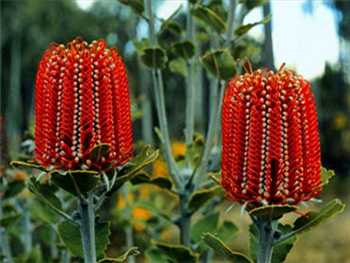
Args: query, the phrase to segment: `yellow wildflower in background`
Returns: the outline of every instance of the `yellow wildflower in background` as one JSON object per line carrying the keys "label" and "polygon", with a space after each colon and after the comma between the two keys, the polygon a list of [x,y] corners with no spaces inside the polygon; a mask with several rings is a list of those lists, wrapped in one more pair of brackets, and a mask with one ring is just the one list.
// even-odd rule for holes
{"label": "yellow wildflower in background", "polygon": [[157,160],[153,162],[153,172],[154,176],[159,176],[166,177],[168,174],[168,170],[166,164],[163,160],[159,159],[157,159]]}
{"label": "yellow wildflower in background", "polygon": [[132,212],[132,215],[133,219],[146,221],[150,219],[151,218],[151,214],[149,210],[145,208],[141,207],[135,207]]}
{"label": "yellow wildflower in background", "polygon": [[[165,177],[168,175],[168,171],[166,163],[163,159],[157,159],[153,164],[153,172],[155,176],[161,176]],[[184,143],[180,142],[173,142],[172,145],[172,153],[175,158],[175,160],[182,158],[184,158],[186,151],[186,146]]]}
{"label": "yellow wildflower in background", "polygon": [[134,199],[134,198],[133,194],[129,192],[126,199],[125,195],[118,195],[117,201],[116,205],[118,209],[123,209],[127,207],[127,204],[130,204]]}
{"label": "yellow wildflower in background", "polygon": [[16,171],[14,174],[13,179],[16,181],[25,181],[28,176],[29,175],[25,172],[21,171]]}
{"label": "yellow wildflower in background", "polygon": [[145,222],[151,218],[152,216],[152,215],[148,209],[140,207],[135,207],[134,209],[133,207],[132,214],[133,226],[136,231],[140,232],[145,230]]}
{"label": "yellow wildflower in background", "polygon": [[347,117],[342,113],[337,113],[334,118],[333,121],[333,125],[335,129],[340,130],[345,128],[347,124]]}
{"label": "yellow wildflower in background", "polygon": [[172,145],[172,153],[175,158],[175,159],[179,157],[184,157],[186,152],[186,145],[184,143],[180,142],[173,142]]}

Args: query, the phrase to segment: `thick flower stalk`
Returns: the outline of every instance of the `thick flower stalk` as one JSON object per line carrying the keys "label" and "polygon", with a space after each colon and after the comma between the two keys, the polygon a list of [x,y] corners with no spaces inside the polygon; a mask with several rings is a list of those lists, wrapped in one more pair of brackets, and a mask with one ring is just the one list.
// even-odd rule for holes
{"label": "thick flower stalk", "polygon": [[[109,166],[116,167],[128,161],[132,154],[132,126],[130,110],[130,100],[128,88],[128,81],[125,66],[116,49],[106,47],[106,43],[102,40],[94,41],[90,44],[78,38],[66,45],[52,44],[45,52],[40,62],[36,78],[35,99],[35,158],[42,166],[53,166],[64,170],[84,168],[92,170],[102,170]],[[107,155],[92,161],[90,155],[93,147],[100,144],[109,144],[109,150]]]}
{"label": "thick flower stalk", "polygon": [[301,76],[290,70],[281,69],[277,72],[259,70],[236,77],[229,82],[223,101],[222,120],[223,153],[222,158],[222,184],[228,196],[235,201],[254,205],[269,204],[294,204],[311,199],[319,194],[321,190],[320,173],[321,164],[320,159],[320,147],[317,116],[314,97],[309,83]]}

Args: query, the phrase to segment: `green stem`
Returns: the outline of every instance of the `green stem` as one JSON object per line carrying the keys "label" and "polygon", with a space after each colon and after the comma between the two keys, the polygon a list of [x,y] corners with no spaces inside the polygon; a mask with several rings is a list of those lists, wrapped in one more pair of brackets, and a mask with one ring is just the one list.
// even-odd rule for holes
{"label": "green stem", "polygon": [[71,257],[68,251],[66,250],[65,249],[62,253],[62,263],[70,263],[71,261]]}
{"label": "green stem", "polygon": [[[189,60],[188,64],[186,82],[186,120],[185,139],[187,147],[190,147],[192,143],[194,130],[194,121],[195,97],[194,78],[195,62],[193,58]],[[191,9],[191,5],[192,4],[188,3],[187,18],[187,38],[190,42],[194,43],[195,24],[192,16],[190,11]],[[187,153],[186,157],[189,157]]]}
{"label": "green stem", "polygon": [[[4,263],[13,263],[12,255],[7,234],[4,228],[0,226],[0,241],[2,254],[4,255],[5,259],[4,258]],[[1,219],[3,215],[2,206],[2,199],[0,195],[0,219]]]}
{"label": "green stem", "polygon": [[272,222],[269,220],[256,220],[255,222],[259,232],[258,248],[257,255],[257,263],[271,263],[273,250],[273,237],[274,231],[272,227]]}
{"label": "green stem", "polygon": [[189,212],[188,211],[188,195],[189,194],[185,193],[181,195],[180,196],[180,219],[179,223],[180,233],[180,238],[181,244],[186,246],[190,246],[191,242],[190,238],[191,226],[191,216]]}
{"label": "green stem", "polygon": [[209,119],[208,130],[206,138],[206,142],[201,162],[197,170],[195,177],[195,185],[198,185],[200,180],[201,175],[206,171],[213,139],[213,138],[215,134],[215,126],[217,113],[218,109],[217,105],[218,81],[217,79],[212,79],[210,84],[210,101],[211,99],[210,108],[210,114]]}
{"label": "green stem", "polygon": [[[165,107],[164,90],[164,86],[163,81],[162,74],[161,70],[157,69],[152,69],[152,77],[155,95],[156,100],[156,104],[158,119],[164,147],[165,158],[167,163],[170,170],[170,174],[175,183],[179,189],[181,185],[180,175],[179,171],[171,151],[170,134],[169,136],[168,124]],[[156,43],[155,28],[154,18],[152,10],[152,0],[145,0],[145,8],[149,26],[149,35],[151,46],[155,47]]]}
{"label": "green stem", "polygon": [[221,116],[222,108],[224,93],[225,93],[226,81],[222,80],[220,82],[220,92],[218,102],[218,111],[217,111],[215,123],[216,123],[216,145],[220,145],[221,143]]}
{"label": "green stem", "polygon": [[[129,248],[134,246],[133,233],[133,229],[132,225],[128,225],[125,230],[126,238],[127,247]],[[128,263],[134,263],[136,262],[135,257],[136,256],[129,256],[127,260]]]}
{"label": "green stem", "polygon": [[58,256],[57,242],[56,244],[57,239],[56,232],[53,227],[51,230],[50,228],[50,254],[53,259],[57,258]]}
{"label": "green stem", "polygon": [[235,12],[236,8],[236,0],[230,0],[230,1],[227,26],[228,28],[225,41],[225,47],[229,47],[233,35],[234,27]]}
{"label": "green stem", "polygon": [[[220,81],[220,94],[218,99],[218,80],[211,80],[211,85],[210,90],[212,94],[210,94],[211,103],[210,106],[210,113],[208,129],[206,142],[205,146],[204,151],[200,165],[196,173],[196,185],[198,185],[199,179],[202,173],[206,171],[206,166],[207,166],[215,134],[218,134],[218,141],[220,136],[221,122],[220,124],[221,117],[221,110],[224,93],[225,85],[226,85],[225,81]],[[236,7],[236,0],[230,0],[229,13],[228,19],[227,23],[228,29],[226,33],[225,47],[228,47],[231,41],[233,33],[234,27],[234,18]],[[214,46],[216,46],[215,39],[214,42]]]}
{"label": "green stem", "polygon": [[[134,245],[134,238],[133,227],[131,223],[125,227],[125,231],[126,243],[127,248],[133,247]],[[127,199],[128,201],[129,190],[130,192],[129,184],[125,184],[121,190],[121,192],[123,195],[126,201]],[[125,216],[128,218],[132,218],[132,209],[131,204],[127,201],[125,211]],[[127,258],[127,262],[130,263],[135,263],[136,261],[135,256],[130,256]]]}
{"label": "green stem", "polygon": [[[236,0],[230,0],[228,19],[227,25],[228,29],[226,33],[226,37],[224,45],[227,48],[231,47],[230,46],[234,30],[235,11],[237,5]],[[217,141],[216,139],[217,145],[221,145],[221,113],[222,105],[225,89],[226,83],[225,81],[221,81],[221,87],[219,99],[219,105],[217,114],[216,119],[216,126],[217,128],[216,133]]]}
{"label": "green stem", "polygon": [[[145,87],[143,91],[142,108],[143,115],[142,116],[142,137],[143,139],[146,144],[153,144],[153,124],[152,111],[152,107],[150,97],[150,93],[147,87]],[[145,75],[143,70],[139,70],[142,84],[146,80]],[[139,67],[141,67],[140,62],[138,62]]]}
{"label": "green stem", "polygon": [[11,44],[11,52],[10,75],[10,91],[8,94],[8,104],[7,111],[4,115],[11,121],[7,122],[7,134],[12,134],[8,138],[9,152],[10,156],[18,152],[20,143],[19,140],[21,135],[20,131],[21,129],[20,124],[23,123],[23,118],[24,116],[22,111],[23,107],[21,100],[21,83],[20,84],[21,76],[21,57],[22,59],[21,50],[21,37],[19,32],[13,38]]}
{"label": "green stem", "polygon": [[95,232],[95,215],[93,203],[93,197],[91,193],[89,193],[88,199],[84,200],[80,199],[79,202],[80,218],[81,216],[80,226],[80,230],[82,239],[84,256],[84,263],[96,263],[96,255]]}
{"label": "green stem", "polygon": [[23,236],[25,248],[25,251],[28,253],[32,251],[32,227],[29,210],[25,207],[23,209],[22,207],[23,219]]}

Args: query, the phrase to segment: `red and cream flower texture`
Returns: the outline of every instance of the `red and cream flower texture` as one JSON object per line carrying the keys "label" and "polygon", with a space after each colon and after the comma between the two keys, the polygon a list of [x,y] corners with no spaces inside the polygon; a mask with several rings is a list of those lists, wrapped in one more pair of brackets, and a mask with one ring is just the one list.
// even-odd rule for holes
{"label": "red and cream flower texture", "polygon": [[[131,158],[133,150],[132,127],[130,108],[130,100],[127,75],[124,63],[116,50],[107,48],[106,44],[103,40],[93,41],[90,45],[78,37],[66,45],[60,44],[51,44],[44,54],[39,64],[36,80],[35,95],[35,160],[44,166],[52,166],[62,169],[77,169],[84,167],[95,170],[100,170],[107,165],[115,167],[124,164]],[[90,156],[92,149],[99,144],[109,144],[108,154],[92,162]]]}
{"label": "red and cream flower texture", "polygon": [[290,70],[281,68],[278,72],[259,70],[236,77],[229,82],[224,98],[222,113],[222,132],[223,144],[222,167],[222,184],[229,198],[240,203],[264,204],[294,204],[311,199],[319,194],[321,190],[320,173],[321,164],[320,157],[320,147],[317,115],[314,97],[309,83],[301,76]]}

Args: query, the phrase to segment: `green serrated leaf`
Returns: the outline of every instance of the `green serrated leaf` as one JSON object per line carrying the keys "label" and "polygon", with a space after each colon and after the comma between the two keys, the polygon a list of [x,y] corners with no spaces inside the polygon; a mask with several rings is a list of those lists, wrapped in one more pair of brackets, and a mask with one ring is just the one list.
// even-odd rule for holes
{"label": "green serrated leaf", "polygon": [[[53,236],[56,236],[56,233],[53,227],[54,224],[41,224],[37,226],[33,230],[33,231],[32,235],[36,237],[37,240],[41,240],[41,241],[44,245],[49,246],[52,244]],[[57,222],[56,220],[55,225]],[[32,213],[31,214],[32,216]]]}
{"label": "green serrated leaf", "polygon": [[76,256],[83,257],[83,250],[82,246],[80,230],[78,225],[75,225],[67,221],[65,221],[59,224],[58,225],[58,231],[59,235],[66,247],[70,252],[72,255]]}
{"label": "green serrated leaf", "polygon": [[255,261],[256,261],[257,256],[258,242],[258,238],[259,234],[257,226],[254,224],[250,224],[249,227],[249,254],[251,258]]}
{"label": "green serrated leaf", "polygon": [[168,244],[159,242],[155,242],[155,246],[161,250],[167,257],[176,262],[197,263],[199,258],[199,255],[191,250],[191,249],[187,247],[182,245],[172,244]]}
{"label": "green serrated leaf", "polygon": [[0,220],[0,226],[6,228],[8,228],[14,225],[15,224],[17,224],[21,216],[19,213],[13,213],[3,216]]}
{"label": "green serrated leaf", "polygon": [[217,173],[208,173],[209,178],[218,185],[222,185],[220,183],[220,172],[215,172]]}
{"label": "green serrated leaf", "polygon": [[[65,221],[58,224],[58,232],[61,239],[67,248],[73,256],[83,257],[83,251],[80,231],[79,226],[71,223],[69,221]],[[109,229],[109,223],[95,223],[95,230],[96,252],[97,258],[103,258],[105,255],[105,251],[109,243],[110,230]]]}
{"label": "green serrated leaf", "polygon": [[36,245],[32,250],[28,256],[25,262],[28,263],[40,263],[45,261],[43,261],[42,248],[38,245]]}
{"label": "green serrated leaf", "polygon": [[41,201],[42,200],[38,198],[34,198],[31,203],[30,208],[30,210],[32,217],[36,219],[44,222],[50,224],[56,224],[59,220],[60,219],[58,214],[53,210],[45,203]]}
{"label": "green serrated leaf", "polygon": [[137,176],[130,180],[132,184],[136,185],[139,184],[147,183],[148,184],[152,184],[157,186],[161,188],[170,190],[172,187],[172,183],[170,179],[166,177],[160,177],[162,176],[155,177],[151,177],[145,173],[140,173],[142,174],[138,174]]}
{"label": "green serrated leaf", "polygon": [[[287,257],[288,254],[292,248],[297,238],[294,236],[282,242],[278,245],[274,246],[273,250],[272,259],[271,263],[283,263]],[[282,235],[286,234],[292,230],[292,226],[288,225],[278,224],[278,230]]]}
{"label": "green serrated leaf", "polygon": [[167,57],[165,52],[162,48],[158,47],[154,47],[156,48],[147,48],[143,49],[143,51],[141,55],[141,58],[144,64],[149,67],[152,68],[157,68],[161,69],[165,67],[167,61]]}
{"label": "green serrated leaf", "polygon": [[327,185],[331,179],[335,176],[335,172],[333,170],[329,170],[323,167],[321,167],[321,178],[322,186]]}
{"label": "green serrated leaf", "polygon": [[16,168],[24,168],[37,169],[43,171],[48,171],[45,168],[37,164],[31,162],[17,161],[13,161],[9,164],[12,166]]}
{"label": "green serrated leaf", "polygon": [[219,214],[217,211],[216,213],[210,214],[205,216],[201,218],[195,223],[193,225],[191,228],[191,239],[196,243],[200,241],[202,237],[202,234],[206,232],[216,232],[216,231],[218,227],[219,218]]}
{"label": "green serrated leaf", "polygon": [[225,257],[229,260],[236,263],[252,263],[254,262],[245,255],[241,253],[232,251],[225,243],[216,236],[210,233],[206,233],[205,235],[204,233],[203,239],[207,245],[213,249],[215,253],[217,253]]}
{"label": "green serrated leaf", "polygon": [[244,59],[247,57],[252,57],[256,54],[258,54],[262,51],[259,49],[261,49],[256,41],[251,39],[243,39],[237,43],[233,41],[231,43],[230,51],[233,56],[236,60],[239,59]]}
{"label": "green serrated leaf", "polygon": [[145,256],[147,260],[147,262],[158,263],[163,263],[168,262],[167,258],[158,248],[152,247],[150,248],[148,248],[145,252]]}
{"label": "green serrated leaf", "polygon": [[142,0],[117,0],[121,3],[130,7],[136,14],[141,15],[143,14],[144,10],[144,1]]}
{"label": "green serrated leaf", "polygon": [[188,206],[190,210],[192,213],[196,211],[201,207],[204,206],[202,205],[211,199],[211,198],[215,196],[220,196],[218,195],[222,194],[222,188],[219,186],[214,186],[214,187],[203,189],[196,190],[190,197],[189,204]]}
{"label": "green serrated leaf", "polygon": [[266,0],[240,0],[239,2],[243,4],[248,10],[250,10],[254,8],[262,5],[266,3],[268,1]]}
{"label": "green serrated leaf", "polygon": [[225,5],[223,0],[210,0],[208,3],[207,7],[214,11],[217,15],[223,19],[223,21],[227,21],[228,15],[228,11],[226,6]]}
{"label": "green serrated leaf", "polygon": [[172,183],[170,179],[166,177],[155,177],[151,178],[150,182],[148,183],[153,184],[160,187],[161,188],[170,190],[172,187]]}
{"label": "green serrated leaf", "polygon": [[57,188],[48,184],[42,184],[38,182],[37,182],[35,178],[31,177],[27,185],[30,191],[37,195],[41,200],[45,201],[50,205],[56,208],[57,209],[61,209],[62,207],[61,202],[57,196],[55,194]]}
{"label": "green serrated leaf", "polygon": [[6,190],[2,198],[5,199],[7,199],[15,196],[22,192],[22,191],[25,187],[25,183],[22,181],[12,181],[10,182],[9,182],[6,188]]}
{"label": "green serrated leaf", "polygon": [[239,26],[240,27],[236,28],[235,33],[237,36],[241,36],[245,34],[249,31],[254,27],[261,24],[265,24],[269,22],[271,19],[271,15],[267,15],[263,20],[253,23],[251,23]]}
{"label": "green serrated leaf", "polygon": [[161,26],[160,31],[158,35],[158,41],[161,46],[167,49],[171,44],[177,41],[179,41],[181,36],[182,30],[181,26],[176,22],[174,21],[168,20],[161,24]]}
{"label": "green serrated leaf", "polygon": [[142,54],[143,50],[150,47],[150,44],[148,39],[144,38],[140,39],[142,40],[137,41],[133,41],[134,46],[137,51]]}
{"label": "green serrated leaf", "polygon": [[119,176],[117,177],[115,185],[111,191],[111,192],[115,191],[121,187],[124,183],[130,180],[131,180],[138,175],[138,174],[143,168],[157,159],[159,155],[159,151],[153,147],[149,145],[145,145],[142,149],[140,153],[128,163],[124,166],[124,167],[118,174]]}
{"label": "green serrated leaf", "polygon": [[2,209],[3,215],[9,214],[13,214],[17,213],[17,210],[15,206],[13,206],[15,205],[8,202],[5,203],[2,203]]}
{"label": "green serrated leaf", "polygon": [[120,256],[116,258],[109,258],[111,257],[104,258],[98,261],[98,263],[105,263],[120,262],[124,262],[126,261],[128,257],[133,256],[139,255],[140,253],[140,252],[137,247],[132,247],[130,248]]}
{"label": "green serrated leaf", "polygon": [[345,204],[343,203],[338,199],[334,199],[327,204],[323,207],[321,208],[319,212],[309,212],[303,216],[299,217],[295,222],[294,224],[293,231],[297,234],[299,234],[305,231],[307,231],[321,223],[325,220],[333,216],[342,212],[343,212],[344,208],[345,208]]}
{"label": "green serrated leaf", "polygon": [[253,209],[249,211],[249,215],[252,216],[260,218],[264,220],[269,220],[278,219],[282,217],[285,214],[296,210],[297,208],[296,206],[286,205],[266,205],[268,206],[263,206],[256,208]]}
{"label": "green serrated leaf", "polygon": [[235,238],[238,231],[238,227],[233,223],[229,221],[224,221],[217,231],[217,235],[224,243],[230,242]]}
{"label": "green serrated leaf", "polygon": [[74,170],[63,173],[56,171],[50,172],[50,177],[52,182],[59,187],[72,194],[76,196],[78,195],[76,188],[77,187],[82,194],[85,194],[92,190],[97,186],[101,179],[98,172],[94,171],[86,170]]}
{"label": "green serrated leaf", "polygon": [[183,58],[179,57],[179,58],[174,59],[170,61],[168,66],[169,66],[170,71],[172,71],[172,72],[183,76],[186,77],[188,73],[187,71],[187,67],[186,62]]}
{"label": "green serrated leaf", "polygon": [[175,55],[183,58],[187,60],[193,57],[195,53],[195,47],[193,43],[187,40],[184,41],[175,43],[172,48]]}
{"label": "green serrated leaf", "polygon": [[294,226],[292,230],[288,233],[286,235],[282,235],[280,238],[275,241],[275,246],[286,240],[294,236],[310,230],[314,227],[318,225],[326,220],[331,217],[344,211],[345,205],[338,199],[334,199],[327,204],[323,207],[317,212],[311,211],[304,215],[300,217],[294,222]]}
{"label": "green serrated leaf", "polygon": [[214,11],[207,7],[199,4],[197,4],[191,9],[191,13],[194,17],[210,27],[218,33],[221,33],[226,31],[226,25],[222,18],[215,13]]}
{"label": "green serrated leaf", "polygon": [[201,57],[201,61],[205,69],[216,77],[220,79],[227,80],[231,78],[232,78],[235,73],[236,69],[236,64],[234,59],[230,53],[228,49],[217,49],[219,50],[210,51],[205,54]]}

